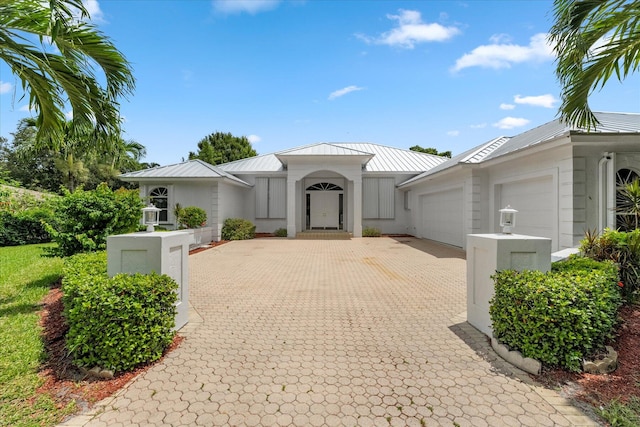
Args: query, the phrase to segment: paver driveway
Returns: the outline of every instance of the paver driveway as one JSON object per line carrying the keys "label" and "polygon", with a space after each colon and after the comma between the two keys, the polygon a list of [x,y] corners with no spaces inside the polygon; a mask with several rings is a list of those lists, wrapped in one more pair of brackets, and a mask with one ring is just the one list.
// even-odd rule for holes
{"label": "paver driveway", "polygon": [[553,392],[524,383],[517,376],[527,377],[503,362],[489,349],[485,337],[465,322],[466,296],[464,252],[413,238],[383,238],[340,241],[261,239],[227,244],[190,256],[190,280],[193,321],[183,329],[185,343],[111,399],[101,403],[95,413],[69,420],[70,425],[114,426],[125,425],[369,426],[515,426],[592,425],[596,424]]}

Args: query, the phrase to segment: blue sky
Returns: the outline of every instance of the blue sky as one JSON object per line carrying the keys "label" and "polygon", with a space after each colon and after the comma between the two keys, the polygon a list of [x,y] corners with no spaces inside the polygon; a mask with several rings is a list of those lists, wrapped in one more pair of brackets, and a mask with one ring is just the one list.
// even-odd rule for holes
{"label": "blue sky", "polygon": [[[185,1],[91,0],[87,2],[94,23],[109,36],[132,64],[137,82],[136,92],[121,104],[126,139],[133,139],[147,146],[147,161],[167,164],[179,162],[197,148],[197,141],[216,131],[248,136],[260,155],[315,142],[370,142],[407,149],[415,144],[458,153],[501,135],[514,135],[556,118],[560,92],[554,73],[554,58],[545,36],[552,24],[552,1],[385,1],[273,0]],[[20,85],[4,64],[0,64],[0,134],[10,139],[19,119],[28,116],[27,98],[21,99]],[[613,80],[591,98],[591,107],[599,111],[640,112],[640,75],[636,75],[621,84]]]}

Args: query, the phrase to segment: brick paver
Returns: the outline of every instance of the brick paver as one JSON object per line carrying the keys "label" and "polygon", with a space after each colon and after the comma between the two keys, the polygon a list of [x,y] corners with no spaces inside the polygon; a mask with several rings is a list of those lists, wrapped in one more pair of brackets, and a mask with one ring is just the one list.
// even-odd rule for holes
{"label": "brick paver", "polygon": [[191,322],[180,332],[187,337],[181,346],[113,397],[102,402],[91,413],[70,419],[66,425],[115,426],[155,425],[314,426],[555,426],[598,425],[552,391],[536,387],[524,373],[503,362],[490,348],[485,337],[465,322],[466,280],[464,252],[414,238],[378,238],[343,241],[264,239],[230,243],[190,256]]}

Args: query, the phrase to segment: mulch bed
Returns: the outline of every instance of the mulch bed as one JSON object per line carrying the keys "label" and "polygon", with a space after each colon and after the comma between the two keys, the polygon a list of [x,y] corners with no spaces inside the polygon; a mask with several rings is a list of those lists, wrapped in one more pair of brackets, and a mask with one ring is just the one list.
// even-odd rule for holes
{"label": "mulch bed", "polygon": [[626,402],[632,397],[640,397],[640,304],[624,306],[620,312],[621,323],[618,329],[616,339],[611,344],[618,353],[618,368],[613,373],[605,375],[599,375],[583,373],[571,373],[560,370],[545,370],[541,376],[532,377],[550,387],[560,387],[564,390],[568,390],[571,397],[579,399],[597,407],[615,400]]}

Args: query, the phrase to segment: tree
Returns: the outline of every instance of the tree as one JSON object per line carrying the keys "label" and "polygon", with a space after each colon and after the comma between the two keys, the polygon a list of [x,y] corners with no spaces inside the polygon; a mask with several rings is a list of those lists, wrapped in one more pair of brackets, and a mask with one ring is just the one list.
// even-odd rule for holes
{"label": "tree", "polygon": [[550,32],[550,40],[553,44],[557,57],[556,75],[562,87],[561,92],[562,103],[559,110],[562,119],[566,122],[588,129],[596,128],[598,122],[588,103],[588,97],[595,89],[603,87],[610,77],[614,75],[620,81],[640,69],[640,0],[555,0],[554,7],[555,22]]}
{"label": "tree", "polygon": [[198,144],[198,153],[189,152],[189,159],[199,159],[211,164],[216,165],[255,156],[257,155],[250,142],[246,137],[236,137],[229,133],[215,132],[202,139]]}
{"label": "tree", "polygon": [[[0,0],[0,59],[6,63],[20,80],[23,90],[29,94],[29,106],[37,112],[38,143],[43,143],[55,148],[64,132],[65,118],[64,112],[69,104],[73,112],[72,128],[75,135],[93,135],[92,141],[97,141],[114,134],[119,135],[121,122],[118,99],[133,92],[135,83],[130,64],[112,42],[92,25],[84,21],[89,15],[81,0]],[[105,88],[98,82],[103,78],[106,83]],[[103,75],[96,75],[98,69]]]}
{"label": "tree", "polygon": [[437,152],[439,151],[435,148],[424,148],[418,145],[417,145],[410,147],[409,150],[428,154],[451,158],[453,156],[452,155],[451,151]]}

